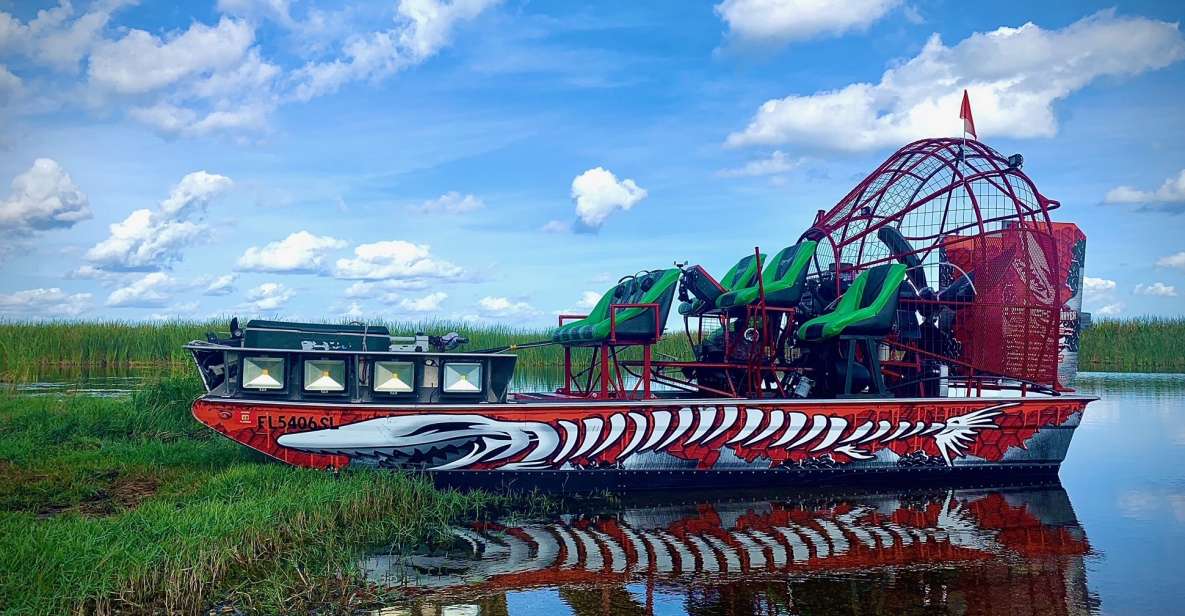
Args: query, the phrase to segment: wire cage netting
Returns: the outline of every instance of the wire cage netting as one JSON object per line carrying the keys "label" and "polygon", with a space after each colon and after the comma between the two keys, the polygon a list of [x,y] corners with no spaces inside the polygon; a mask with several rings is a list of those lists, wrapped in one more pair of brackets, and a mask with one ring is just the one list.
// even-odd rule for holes
{"label": "wire cage netting", "polygon": [[[917,141],[900,148],[829,211],[820,214],[808,235],[820,242],[811,274],[839,287],[864,270],[883,263],[902,262],[908,266],[906,285],[911,288],[900,303],[918,322],[920,333],[903,318],[891,344],[918,356],[942,359],[954,373],[970,377],[991,375],[1056,387],[1059,318],[1058,255],[1048,211],[1058,204],[1042,196],[1022,170],[1020,156],[1006,157],[978,141],[943,138]],[[954,300],[946,291],[962,281],[974,291]]]}

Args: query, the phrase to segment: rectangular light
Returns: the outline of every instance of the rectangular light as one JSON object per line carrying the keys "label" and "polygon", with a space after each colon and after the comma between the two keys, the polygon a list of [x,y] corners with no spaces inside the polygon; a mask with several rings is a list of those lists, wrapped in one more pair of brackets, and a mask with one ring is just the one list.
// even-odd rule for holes
{"label": "rectangular light", "polygon": [[285,358],[253,357],[248,357],[243,359],[242,386],[247,389],[268,390],[284,389],[285,379]]}
{"label": "rectangular light", "polygon": [[343,391],[345,387],[345,360],[305,360],[304,365],[304,390],[325,393]]}
{"label": "rectangular light", "polygon": [[482,374],[482,364],[476,363],[447,362],[444,366],[443,391],[447,393],[474,393],[481,392],[483,387]]}
{"label": "rectangular light", "polygon": [[415,366],[414,362],[394,361],[377,361],[374,365],[374,391],[385,393],[406,393],[414,390],[414,382]]}

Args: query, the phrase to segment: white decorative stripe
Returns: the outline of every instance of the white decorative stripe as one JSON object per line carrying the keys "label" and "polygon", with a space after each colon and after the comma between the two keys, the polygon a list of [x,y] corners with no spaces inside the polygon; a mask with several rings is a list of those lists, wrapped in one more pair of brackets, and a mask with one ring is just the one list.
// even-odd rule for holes
{"label": "white decorative stripe", "polygon": [[824,415],[815,415],[812,426],[804,435],[791,444],[787,446],[787,449],[794,449],[812,440],[822,433],[828,424],[828,417]]}
{"label": "white decorative stripe", "polygon": [[858,444],[865,444],[876,440],[888,432],[892,427],[891,422],[884,420],[878,421],[878,429],[872,434],[859,441]]}
{"label": "white decorative stripe", "polygon": [[715,407],[701,407],[698,414],[698,423],[695,430],[686,443],[689,444],[694,444],[707,433],[714,423],[716,412]]}
{"label": "white decorative stripe", "polygon": [[848,423],[845,419],[836,417],[830,419],[831,425],[825,438],[816,446],[810,451],[814,452],[820,451],[833,445],[839,438],[846,428]]}
{"label": "white decorative stripe", "polygon": [[909,421],[901,421],[898,425],[897,430],[889,436],[882,439],[881,442],[884,443],[900,438],[912,425]]}
{"label": "white decorative stripe", "polygon": [[807,418],[805,414],[797,412],[791,412],[786,414],[789,422],[785,432],[774,442],[769,447],[773,448],[782,446],[788,443],[799,434],[801,430],[805,425]]}
{"label": "white decorative stripe", "polygon": [[723,418],[719,426],[707,437],[702,441],[706,444],[709,443],[733,426],[737,418],[738,413],[736,407],[725,407],[723,411]]}
{"label": "white decorative stripe", "polygon": [[564,445],[553,461],[556,465],[563,462],[577,442],[579,429],[575,423],[564,420],[559,420],[558,423],[564,431]]}
{"label": "white decorative stripe", "polygon": [[743,440],[755,432],[762,422],[764,418],[764,413],[761,409],[753,408],[746,408],[745,413],[746,417],[745,422],[741,430],[733,437],[725,442],[728,444],[732,444]]}
{"label": "white decorative stripe", "polygon": [[594,447],[600,438],[604,422],[600,418],[592,417],[583,420],[584,428],[584,435],[583,440],[579,448],[572,454],[572,458],[577,458]]}
{"label": "white decorative stripe", "polygon": [[589,457],[594,457],[616,442],[623,436],[625,427],[626,419],[624,415],[620,414],[615,414],[610,417],[609,426],[609,433],[607,438],[595,449],[589,453]]}
{"label": "white decorative stripe", "polygon": [[783,424],[785,420],[785,412],[779,409],[775,409],[770,412],[770,417],[768,425],[758,434],[744,443],[744,446],[749,446],[766,439],[773,435]]}
{"label": "white decorative stripe", "polygon": [[652,413],[651,422],[651,432],[649,437],[639,451],[646,451],[650,449],[659,442],[670,427],[671,412],[663,410],[659,410]]}
{"label": "white decorative stripe", "polygon": [[668,437],[655,448],[660,451],[664,449],[690,429],[693,422],[693,412],[689,409],[682,409],[677,413],[678,425],[673,429]]}
{"label": "white decorative stripe", "polygon": [[630,412],[629,417],[634,425],[634,433],[631,439],[627,444],[618,457],[619,459],[623,459],[633,452],[639,446],[646,434],[648,423],[646,416],[638,413]]}

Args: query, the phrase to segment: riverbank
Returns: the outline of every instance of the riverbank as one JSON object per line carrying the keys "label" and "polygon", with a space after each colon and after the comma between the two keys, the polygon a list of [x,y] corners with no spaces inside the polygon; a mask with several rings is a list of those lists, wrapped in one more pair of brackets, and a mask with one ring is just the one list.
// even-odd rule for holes
{"label": "riverbank", "polygon": [[[508,497],[437,490],[423,479],[394,473],[357,471],[338,475],[275,464],[193,422],[188,405],[201,389],[195,378],[170,378],[144,388],[126,400],[81,396],[0,396],[0,614],[198,613],[215,605],[229,605],[248,613],[347,613],[390,600],[392,591],[366,583],[355,565],[361,550],[377,546],[416,545],[443,534],[449,523],[475,518],[510,504]],[[546,501],[521,498],[513,502],[519,511],[545,507]]]}
{"label": "riverbank", "polygon": [[[206,332],[226,329],[228,320],[208,321],[171,320],[158,322],[78,321],[31,322],[27,321],[0,321],[0,375],[7,380],[21,380],[22,376],[46,369],[90,369],[120,370],[137,367],[175,367],[187,372],[192,361],[181,346],[194,339],[204,339]],[[1081,334],[1079,362],[1082,370],[1129,372],[1185,372],[1185,318],[1134,318],[1098,321]],[[410,335],[418,331],[437,333],[456,331],[470,339],[466,350],[488,349],[550,338],[548,330],[495,325],[477,326],[462,321],[382,322],[398,335]],[[519,366],[528,369],[553,368],[562,364],[562,350],[558,347],[543,347],[519,352]],[[690,356],[686,338],[681,331],[669,332],[656,348],[656,357],[686,358]]]}

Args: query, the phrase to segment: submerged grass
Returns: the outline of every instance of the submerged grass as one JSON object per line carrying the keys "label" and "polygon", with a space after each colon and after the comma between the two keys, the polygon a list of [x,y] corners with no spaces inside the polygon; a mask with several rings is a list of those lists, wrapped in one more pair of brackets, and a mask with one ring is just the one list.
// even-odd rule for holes
{"label": "submerged grass", "polygon": [[[166,366],[175,371],[188,371],[190,359],[181,346],[194,339],[204,339],[206,332],[226,330],[228,321],[195,321],[176,320],[157,322],[99,321],[0,321],[0,375],[9,380],[27,380],[30,375],[53,368],[98,368],[108,371],[146,365]],[[1149,318],[1102,320],[1081,334],[1080,359],[1082,370],[1169,372],[1185,372],[1185,318]],[[418,332],[440,333],[455,331],[469,338],[470,343],[461,350],[489,349],[548,339],[550,330],[504,325],[475,325],[465,322],[431,320],[419,322],[379,322],[374,325],[387,325],[395,335],[409,335]],[[562,366],[563,352],[557,345],[518,351],[519,365],[528,369]],[[687,340],[680,330],[667,333],[656,349],[656,357],[687,359],[690,355]],[[577,350],[577,355],[582,357],[587,351]]]}
{"label": "submerged grass", "polygon": [[[508,505],[508,498],[479,492],[438,491],[425,478],[386,472],[347,472],[338,476],[271,463],[198,425],[189,416],[189,403],[200,389],[193,378],[173,378],[148,386],[128,399],[0,396],[0,613],[23,614],[95,613],[194,613],[220,603],[259,613],[348,613],[384,598],[390,591],[367,584],[356,567],[357,557],[365,547],[417,544],[444,533],[449,523]],[[530,505],[547,506],[536,498]]]}

